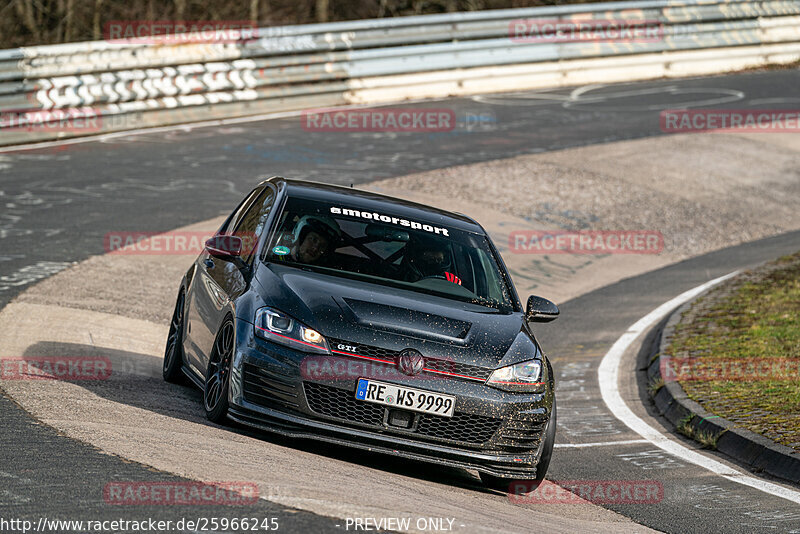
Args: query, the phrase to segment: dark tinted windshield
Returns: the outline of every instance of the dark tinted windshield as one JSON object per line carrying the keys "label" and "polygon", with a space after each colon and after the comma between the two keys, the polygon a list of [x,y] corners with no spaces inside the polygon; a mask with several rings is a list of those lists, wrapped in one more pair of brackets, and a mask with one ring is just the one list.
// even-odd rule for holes
{"label": "dark tinted windshield", "polygon": [[316,201],[294,198],[288,200],[266,252],[267,260],[367,281],[476,303],[506,311],[512,308],[511,299],[485,236],[433,224],[426,221],[415,221],[393,215],[388,209],[379,213],[363,211],[348,205],[333,205]]}

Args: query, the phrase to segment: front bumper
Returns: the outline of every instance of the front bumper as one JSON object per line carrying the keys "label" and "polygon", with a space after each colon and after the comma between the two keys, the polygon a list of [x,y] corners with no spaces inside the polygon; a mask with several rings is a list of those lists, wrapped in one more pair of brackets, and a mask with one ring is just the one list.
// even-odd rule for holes
{"label": "front bumper", "polygon": [[[353,368],[351,359],[344,356],[324,356],[331,362],[343,361],[350,365],[330,366],[346,370],[342,376],[309,376],[307,354],[251,336],[253,327],[239,321],[239,345],[232,367],[229,416],[237,422],[292,437],[307,438],[438,464],[477,470],[503,478],[535,478],[546,425],[549,419],[553,398],[552,386],[541,394],[518,394],[503,392],[480,383],[439,376],[408,377],[388,370],[384,364]],[[389,416],[390,408],[354,399],[358,375],[456,396],[456,412],[452,418],[413,413],[411,424],[406,428],[391,425]]]}

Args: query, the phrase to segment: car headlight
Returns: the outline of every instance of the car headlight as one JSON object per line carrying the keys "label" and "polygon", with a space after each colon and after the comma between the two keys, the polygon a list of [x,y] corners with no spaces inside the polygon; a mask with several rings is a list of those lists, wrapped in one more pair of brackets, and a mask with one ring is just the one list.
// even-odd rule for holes
{"label": "car headlight", "polygon": [[303,351],[329,354],[328,341],[318,332],[310,328],[288,315],[275,309],[265,307],[257,310],[254,323],[255,327],[255,334],[259,337]]}
{"label": "car headlight", "polygon": [[495,370],[489,378],[486,384],[499,389],[514,392],[539,393],[544,391],[546,384],[546,372],[542,360],[530,360]]}

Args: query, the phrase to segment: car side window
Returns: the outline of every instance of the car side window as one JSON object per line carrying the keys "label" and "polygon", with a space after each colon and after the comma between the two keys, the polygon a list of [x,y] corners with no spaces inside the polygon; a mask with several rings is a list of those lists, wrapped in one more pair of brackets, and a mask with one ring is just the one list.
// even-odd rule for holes
{"label": "car side window", "polygon": [[275,200],[275,192],[271,187],[266,187],[251,204],[248,209],[244,212],[234,228],[233,233],[244,240],[243,252],[242,255],[244,260],[249,263],[254,255],[258,240],[263,232]]}
{"label": "car side window", "polygon": [[251,205],[256,197],[261,193],[262,193],[263,187],[257,187],[250,192],[229,217],[227,221],[219,231],[220,234],[232,234],[245,212]]}

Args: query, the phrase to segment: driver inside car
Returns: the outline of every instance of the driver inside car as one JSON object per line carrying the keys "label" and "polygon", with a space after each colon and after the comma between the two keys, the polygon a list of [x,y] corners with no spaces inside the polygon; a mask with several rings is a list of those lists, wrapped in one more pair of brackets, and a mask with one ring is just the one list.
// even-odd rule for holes
{"label": "driver inside car", "polygon": [[461,279],[451,272],[452,264],[450,257],[444,247],[431,238],[413,235],[406,246],[407,251],[401,262],[401,266],[404,270],[404,277],[406,281],[413,282],[432,277],[443,278],[450,282],[462,285]]}
{"label": "driver inside car", "polygon": [[327,257],[335,248],[341,237],[341,231],[337,223],[329,217],[323,216],[308,215],[301,218],[297,223],[292,233],[288,236],[288,240],[291,245],[288,259],[300,263],[315,265],[324,263]]}

